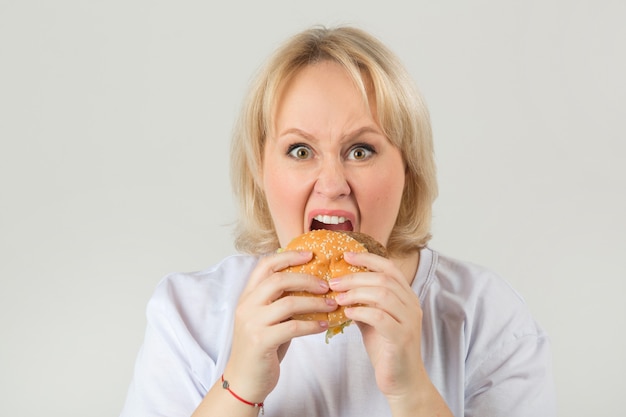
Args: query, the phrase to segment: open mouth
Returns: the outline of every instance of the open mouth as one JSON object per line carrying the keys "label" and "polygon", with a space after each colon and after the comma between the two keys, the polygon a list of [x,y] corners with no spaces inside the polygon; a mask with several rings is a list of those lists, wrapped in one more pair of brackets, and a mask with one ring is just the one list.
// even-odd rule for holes
{"label": "open mouth", "polygon": [[350,220],[348,220],[344,217],[338,216],[320,215],[316,215],[312,221],[310,228],[310,230],[316,230],[323,229],[335,231],[353,231],[353,226]]}

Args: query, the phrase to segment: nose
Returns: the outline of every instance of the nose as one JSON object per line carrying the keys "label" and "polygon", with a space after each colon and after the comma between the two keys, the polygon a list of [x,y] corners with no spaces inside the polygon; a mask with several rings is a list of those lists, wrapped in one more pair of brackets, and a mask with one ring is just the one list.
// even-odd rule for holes
{"label": "nose", "polygon": [[335,200],[346,196],[351,193],[351,189],[345,173],[343,164],[337,160],[325,160],[320,166],[316,182],[314,188],[315,192],[331,200]]}

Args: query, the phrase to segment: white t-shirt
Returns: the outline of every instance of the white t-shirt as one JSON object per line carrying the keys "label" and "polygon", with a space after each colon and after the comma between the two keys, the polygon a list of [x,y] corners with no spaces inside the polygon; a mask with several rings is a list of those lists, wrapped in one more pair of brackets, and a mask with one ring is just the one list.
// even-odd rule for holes
{"label": "white t-shirt", "polygon": [[[421,251],[419,268],[411,287],[419,297],[423,312],[423,330],[421,350],[428,374],[455,416],[496,417],[547,417],[556,415],[555,397],[548,337],[532,318],[521,297],[499,277],[481,267],[447,258],[427,248]],[[169,275],[161,281],[148,305],[146,337],[138,356],[122,417],[190,416],[210,388],[223,372],[230,352],[234,311],[237,300],[259,258],[236,254],[203,272]],[[362,343],[358,326],[352,325],[326,345],[323,334],[294,339],[282,363],[279,384],[265,400],[265,416],[316,416],[333,417],[391,416],[386,399],[377,388],[372,367]]]}

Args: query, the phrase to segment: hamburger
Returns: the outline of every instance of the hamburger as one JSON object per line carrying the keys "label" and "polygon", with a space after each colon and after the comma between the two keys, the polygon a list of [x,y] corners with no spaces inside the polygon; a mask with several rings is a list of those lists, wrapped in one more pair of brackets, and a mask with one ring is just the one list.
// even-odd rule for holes
{"label": "hamburger", "polygon": [[[333,278],[353,273],[368,271],[363,267],[357,267],[346,262],[343,256],[345,252],[370,252],[387,258],[387,252],[384,246],[368,235],[356,232],[335,231],[320,229],[305,233],[293,239],[283,250],[311,251],[313,255],[311,260],[305,264],[288,267],[283,271],[312,275],[323,280],[328,281]],[[351,322],[344,314],[345,306],[340,306],[335,310],[328,313],[324,312],[294,315],[291,319],[313,321],[328,321],[329,327],[326,334],[326,343],[334,336],[342,332]],[[293,295],[302,296],[310,296],[328,298],[335,298],[337,292],[329,291],[325,294],[319,295],[301,291],[285,292],[283,296]]]}

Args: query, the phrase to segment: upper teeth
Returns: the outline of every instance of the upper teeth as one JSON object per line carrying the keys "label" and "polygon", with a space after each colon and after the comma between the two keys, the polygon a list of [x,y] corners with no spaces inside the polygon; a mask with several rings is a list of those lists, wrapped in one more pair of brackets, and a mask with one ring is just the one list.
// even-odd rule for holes
{"label": "upper teeth", "polygon": [[314,219],[320,222],[327,224],[338,224],[347,222],[345,217],[337,216],[321,215],[317,215]]}

